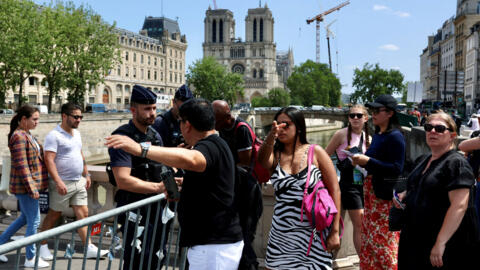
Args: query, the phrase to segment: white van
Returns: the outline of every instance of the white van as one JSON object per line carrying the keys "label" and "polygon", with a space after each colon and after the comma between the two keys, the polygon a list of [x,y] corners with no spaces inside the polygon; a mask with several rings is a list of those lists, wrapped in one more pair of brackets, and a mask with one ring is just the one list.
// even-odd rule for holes
{"label": "white van", "polygon": [[39,110],[41,114],[48,114],[48,107],[45,105],[35,105],[35,108],[36,106]]}

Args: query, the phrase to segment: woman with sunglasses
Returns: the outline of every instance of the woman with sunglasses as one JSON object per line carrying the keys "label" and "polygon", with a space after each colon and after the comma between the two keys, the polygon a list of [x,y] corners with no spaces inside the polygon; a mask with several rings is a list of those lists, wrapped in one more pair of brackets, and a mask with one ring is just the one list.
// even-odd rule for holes
{"label": "woman with sunglasses", "polygon": [[[310,146],[307,141],[305,120],[302,112],[292,107],[282,109],[276,113],[271,129],[259,151],[258,159],[265,168],[269,168],[272,175],[270,180],[275,190],[276,203],[274,209],[272,224],[267,245],[266,264],[266,269],[332,269],[332,252],[340,247],[339,227],[340,215],[336,215],[331,228],[321,232],[326,236],[326,251],[323,247],[319,237],[312,243],[309,256],[306,255],[309,247],[310,237],[313,229],[307,218],[301,219],[301,208],[307,176],[307,154]],[[312,166],[309,188],[313,189],[318,181],[322,180],[337,208],[340,209],[340,191],[335,170],[332,162],[328,155],[320,146],[316,146]]]}
{"label": "woman with sunglasses", "polygon": [[364,203],[363,200],[363,176],[358,170],[353,167],[348,155],[359,153],[364,153],[370,144],[370,138],[367,124],[368,118],[368,113],[366,108],[362,105],[357,104],[351,107],[348,115],[349,119],[348,126],[337,131],[333,136],[325,150],[330,157],[335,153],[337,157],[337,167],[340,172],[340,183],[342,207],[347,210],[353,225],[353,239],[356,252],[360,255],[361,245],[361,233]]}
{"label": "woman with sunglasses", "polygon": [[[10,131],[8,135],[8,144],[11,155],[11,169],[9,190],[17,198],[20,208],[21,215],[0,235],[0,245],[5,243],[21,228],[26,225],[25,237],[36,234],[40,221],[40,213],[39,202],[40,192],[45,190],[48,186],[48,175],[43,156],[43,148],[29,131],[35,129],[38,123],[40,115],[38,109],[29,105],[24,105],[18,109],[16,114],[12,119],[10,125]],[[35,260],[36,248],[34,244],[26,246],[26,260],[24,266],[30,268],[35,267]],[[50,265],[41,258],[38,258],[38,268],[44,268]],[[0,255],[0,261],[6,262],[9,260],[4,255]]]}
{"label": "woman with sunglasses", "polygon": [[362,226],[362,242],[360,256],[360,269],[397,269],[398,232],[390,232],[388,229],[388,222],[389,212],[392,205],[392,190],[386,186],[386,179],[391,178],[396,179],[401,173],[403,169],[405,154],[405,141],[401,132],[398,128],[398,121],[395,110],[397,102],[391,95],[381,95],[366,106],[372,110],[372,119],[375,126],[375,133],[372,139],[372,142],[365,154],[355,154],[352,158],[352,164],[362,166],[368,171],[368,175],[364,181],[364,216]]}
{"label": "woman with sunglasses", "polygon": [[[465,158],[454,149],[454,142],[457,135],[455,122],[449,115],[443,112],[439,112],[431,115],[427,118],[427,122],[424,126],[426,133],[426,142],[432,153],[423,156],[416,161],[417,166],[408,177],[407,191],[399,194],[399,198],[405,209],[405,222],[401,232],[398,261],[399,269],[478,269],[478,263],[475,264],[474,258],[479,255],[478,251],[467,245],[465,234],[467,227],[460,226],[468,205],[470,188],[474,185],[474,177],[471,169]],[[396,201],[395,206],[399,208],[402,207]]]}

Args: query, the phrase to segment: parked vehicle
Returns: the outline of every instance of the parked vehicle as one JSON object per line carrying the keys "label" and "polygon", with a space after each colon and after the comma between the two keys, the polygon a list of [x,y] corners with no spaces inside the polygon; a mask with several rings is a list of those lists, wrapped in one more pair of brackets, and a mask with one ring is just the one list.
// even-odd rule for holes
{"label": "parked vehicle", "polygon": [[9,109],[0,109],[0,114],[13,114],[14,113],[13,110]]}
{"label": "parked vehicle", "polygon": [[50,113],[48,111],[48,107],[45,105],[35,105],[36,108],[38,108],[40,113],[42,114],[46,114]]}
{"label": "parked vehicle", "polygon": [[96,113],[105,113],[107,111],[106,108],[105,104],[98,104],[92,103],[94,104],[88,104],[87,103],[85,112]]}

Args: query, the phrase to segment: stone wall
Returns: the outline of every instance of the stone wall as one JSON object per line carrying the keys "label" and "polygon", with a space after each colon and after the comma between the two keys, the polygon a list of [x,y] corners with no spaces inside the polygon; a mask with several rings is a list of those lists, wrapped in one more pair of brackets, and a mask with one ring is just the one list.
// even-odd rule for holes
{"label": "stone wall", "polygon": [[[104,163],[108,155],[107,149],[104,145],[104,138],[121,125],[127,123],[133,117],[128,113],[120,113],[116,114],[104,113],[95,114],[89,113],[83,113],[84,117],[78,128],[82,136],[83,151],[88,163]],[[44,143],[45,136],[61,122],[61,118],[60,114],[42,114],[40,117],[40,122],[36,128],[30,132],[38,139],[40,143]],[[0,115],[0,135],[0,155],[10,155],[8,147],[7,137],[10,127],[10,122],[12,115]]]}

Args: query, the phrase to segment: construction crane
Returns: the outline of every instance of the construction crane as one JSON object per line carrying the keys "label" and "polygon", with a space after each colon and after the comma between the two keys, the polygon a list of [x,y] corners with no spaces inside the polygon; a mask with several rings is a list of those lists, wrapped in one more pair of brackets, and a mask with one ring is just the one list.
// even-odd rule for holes
{"label": "construction crane", "polygon": [[326,35],[328,48],[328,55],[330,71],[332,71],[332,63],[331,59],[330,44],[330,37],[335,38],[335,34],[331,31],[330,27],[335,21],[336,23],[336,19],[325,26],[326,31]]}
{"label": "construction crane", "polygon": [[319,63],[320,61],[320,22],[322,22],[323,21],[325,16],[335,11],[337,11],[343,7],[351,3],[349,2],[351,1],[346,1],[337,6],[317,15],[314,18],[310,19],[306,19],[308,25],[309,24],[315,21],[316,21],[316,62]]}

